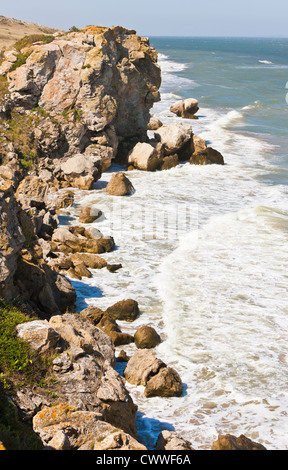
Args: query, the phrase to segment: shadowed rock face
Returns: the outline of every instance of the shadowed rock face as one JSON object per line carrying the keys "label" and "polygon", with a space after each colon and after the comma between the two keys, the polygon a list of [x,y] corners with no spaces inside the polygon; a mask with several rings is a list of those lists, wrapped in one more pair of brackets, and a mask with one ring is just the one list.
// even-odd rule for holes
{"label": "shadowed rock face", "polygon": [[150,118],[149,111],[153,104],[160,99],[158,91],[161,83],[161,75],[157,60],[157,53],[154,48],[150,47],[148,39],[136,35],[135,31],[126,29],[120,26],[109,28],[90,26],[81,31],[56,36],[54,40],[47,44],[34,44],[24,50],[28,57],[24,64],[13,70],[12,63],[9,72],[9,62],[2,64],[2,68],[7,74],[10,95],[9,100],[9,109],[32,111],[40,107],[42,111],[42,121],[36,130],[39,150],[45,155],[50,156],[51,152],[57,156],[72,155],[78,152],[101,156],[108,160],[115,157],[118,147],[119,139],[126,141],[132,138],[143,139],[147,137],[147,126]]}

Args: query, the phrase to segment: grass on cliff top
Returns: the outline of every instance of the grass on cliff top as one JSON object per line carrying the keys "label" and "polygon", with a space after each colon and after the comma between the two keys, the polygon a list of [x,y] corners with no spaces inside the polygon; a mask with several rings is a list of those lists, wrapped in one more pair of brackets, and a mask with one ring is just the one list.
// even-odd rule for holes
{"label": "grass on cliff top", "polygon": [[31,35],[25,36],[14,43],[13,48],[20,52],[23,48],[30,47],[34,44],[39,42],[42,44],[47,44],[53,41],[56,38],[52,35],[42,34],[33,34]]}

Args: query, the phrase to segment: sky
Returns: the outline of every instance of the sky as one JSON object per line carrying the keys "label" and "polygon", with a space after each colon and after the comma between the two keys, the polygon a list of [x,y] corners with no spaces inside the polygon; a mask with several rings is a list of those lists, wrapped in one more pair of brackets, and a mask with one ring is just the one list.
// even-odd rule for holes
{"label": "sky", "polygon": [[0,7],[0,14],[5,16],[66,30],[73,26],[80,28],[92,24],[106,26],[120,25],[135,30],[142,36],[228,36],[251,37],[288,37],[288,4],[287,0],[154,0],[50,0],[43,2],[36,0],[13,0]]}

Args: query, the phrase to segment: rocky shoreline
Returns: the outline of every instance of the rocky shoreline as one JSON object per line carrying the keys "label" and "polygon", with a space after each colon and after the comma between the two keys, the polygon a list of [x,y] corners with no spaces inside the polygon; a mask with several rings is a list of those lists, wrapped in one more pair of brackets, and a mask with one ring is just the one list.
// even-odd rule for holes
{"label": "rocky shoreline", "polygon": [[[132,335],[122,331],[117,321],[133,322],[141,313],[136,299],[124,299],[103,311],[95,305],[75,313],[76,292],[68,278],[92,277],[92,269],[107,269],[112,273],[121,268],[121,264],[110,264],[100,255],[115,250],[115,240],[89,225],[102,215],[101,208],[97,211],[90,207],[83,207],[77,225],[60,226],[59,215],[74,202],[73,190],[94,190],[93,186],[115,160],[124,170],[114,174],[106,188],[107,194],[117,197],[133,196],[135,189],[129,179],[129,170],[165,171],[185,161],[195,164],[224,164],[223,156],[193,133],[191,126],[181,122],[181,118],[195,119],[200,104],[194,99],[179,101],[169,110],[180,118],[179,122],[166,126],[149,114],[154,102],[160,99],[161,72],[157,62],[157,51],[150,46],[148,39],[137,36],[135,31],[119,27],[108,28],[90,26],[80,31],[27,39],[6,51],[0,67],[1,86],[0,103],[0,325],[15,314],[15,307],[24,315],[14,328],[16,341],[27,344],[33,353],[11,370],[3,363],[0,367],[0,385],[2,409],[14,405],[20,420],[30,426],[43,449],[66,450],[146,450],[145,445],[137,440],[136,407],[125,386],[126,382],[144,386],[144,396],[179,397],[184,391],[179,373],[154,355],[153,350],[161,340],[157,330],[147,325],[140,328]],[[212,445],[211,449],[245,449],[262,450],[266,449],[243,436],[222,436]],[[163,431],[159,436],[155,450],[194,450],[191,443],[169,431]],[[34,353],[45,366],[41,376],[29,382],[27,373],[33,365]],[[137,351],[130,359],[123,350],[116,358],[116,348],[135,342]],[[122,377],[115,369],[117,360],[127,364]],[[2,435],[0,426],[0,437],[4,448],[9,448]],[[147,130],[154,131],[154,138],[148,138]]]}

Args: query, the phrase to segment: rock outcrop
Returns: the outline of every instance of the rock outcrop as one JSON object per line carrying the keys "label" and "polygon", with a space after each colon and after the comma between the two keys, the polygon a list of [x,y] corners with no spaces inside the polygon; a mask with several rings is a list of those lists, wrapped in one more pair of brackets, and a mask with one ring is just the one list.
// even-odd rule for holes
{"label": "rock outcrop", "polygon": [[[21,62],[15,67],[8,56],[2,65],[3,84],[7,79],[6,94],[0,97],[1,104],[8,127],[12,122],[22,120],[22,129],[11,129],[6,135],[6,140],[0,143],[4,160],[9,160],[7,148],[11,146],[21,161],[31,165],[37,160],[38,168],[48,168],[61,180],[81,188],[89,187],[110,165],[112,160],[117,154],[129,149],[129,141],[142,140],[147,139],[147,127],[150,117],[150,109],[159,98],[159,89],[161,82],[160,68],[157,64],[157,52],[149,43],[149,39],[138,36],[135,31],[118,26],[110,28],[94,26],[89,26],[80,31],[59,34],[33,42],[33,37],[27,39],[25,49],[12,51],[15,57],[21,57]],[[17,130],[17,138],[26,125],[27,129],[25,147],[22,139],[14,138]],[[30,150],[29,157],[23,153]],[[85,166],[84,170],[78,166]]]}
{"label": "rock outcrop", "polygon": [[[100,329],[93,325],[91,321],[72,314],[65,314],[51,317],[49,321],[45,320],[37,320],[18,325],[17,330],[18,336],[29,343],[32,348],[40,354],[48,353],[52,358],[54,354],[53,367],[53,383],[50,387],[50,399],[43,395],[41,400],[41,389],[38,393],[38,401],[42,409],[44,405],[49,406],[56,403],[60,404],[65,403],[84,411],[92,411],[97,414],[98,418],[120,428],[132,436],[136,437],[136,408],[125,387],[123,378],[114,370],[115,362],[115,350],[112,340]],[[15,401],[18,407],[23,413],[30,416],[35,414],[35,406],[32,404],[30,411],[27,399],[29,393],[16,395]],[[35,404],[35,399],[30,401]]]}
{"label": "rock outcrop", "polygon": [[[9,302],[18,297],[41,316],[57,314],[64,312],[69,308],[73,309],[76,299],[76,293],[69,280],[49,266],[49,256],[52,256],[50,244],[47,240],[53,231],[53,224],[57,223],[54,217],[53,209],[48,209],[43,200],[31,195],[29,201],[27,186],[25,194],[19,190],[15,195],[12,185],[7,189],[0,192],[0,274],[0,297]],[[34,187],[38,194],[41,188]]]}

